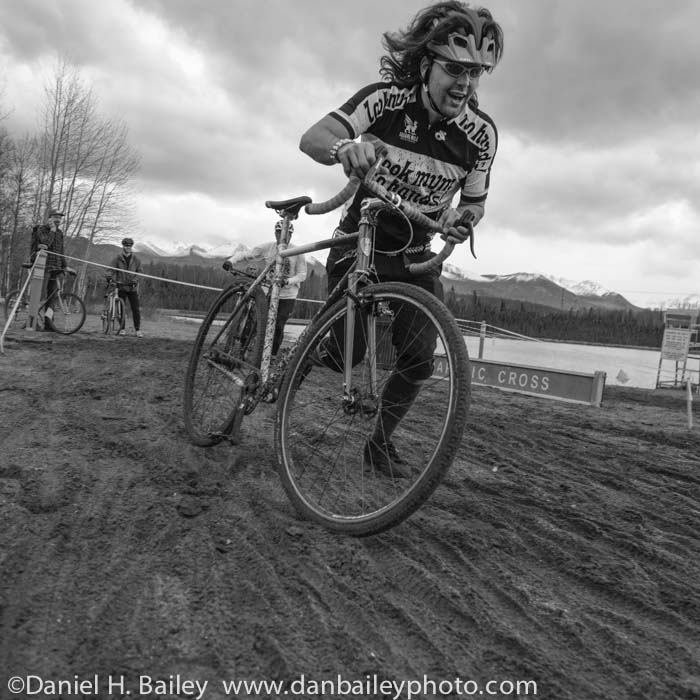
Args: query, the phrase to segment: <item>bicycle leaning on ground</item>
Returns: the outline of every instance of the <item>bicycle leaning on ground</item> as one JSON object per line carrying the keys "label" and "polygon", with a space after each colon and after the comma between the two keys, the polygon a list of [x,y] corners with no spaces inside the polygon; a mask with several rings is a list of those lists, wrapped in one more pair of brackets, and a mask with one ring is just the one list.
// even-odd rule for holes
{"label": "bicycle leaning on ground", "polygon": [[[393,527],[419,508],[437,487],[456,455],[464,430],[470,398],[470,366],[465,342],[449,309],[433,295],[415,285],[399,282],[372,283],[372,259],[374,235],[379,212],[389,209],[403,214],[411,231],[410,220],[444,234],[439,225],[377,183],[364,182],[374,195],[363,200],[359,232],[303,246],[287,247],[289,226],[303,207],[308,214],[325,214],[351,198],[360,182],[354,177],[340,193],[326,202],[313,204],[308,196],[265,203],[282,217],[283,227],[276,258],[254,279],[236,271],[237,279],[217,297],[201,325],[190,356],[184,387],[184,421],[192,443],[206,447],[225,439],[237,444],[242,420],[261,402],[277,402],[275,437],[278,471],[286,492],[300,514],[331,529],[355,535],[371,535]],[[271,349],[280,288],[284,283],[283,263],[286,257],[348,244],[356,240],[356,261],[322,306],[293,346],[271,361]],[[410,371],[412,363],[425,363],[426,338],[432,365],[417,397],[391,436],[392,443],[405,459],[401,475],[392,473],[391,466],[380,471],[365,461],[364,448],[381,416],[381,393],[392,373]],[[441,252],[429,261],[408,265],[415,275],[439,266],[455,246],[449,241]],[[329,353],[341,358],[333,370],[319,362],[318,358]],[[267,296],[261,287],[270,273],[274,279]],[[409,331],[392,335],[394,323]]]}
{"label": "bicycle leaning on ground", "polygon": [[110,279],[108,282],[103,310],[101,315],[102,329],[105,334],[113,333],[116,335],[125,327],[125,308],[124,301],[119,297],[118,288],[114,280]]}
{"label": "bicycle leaning on ground", "polygon": [[[44,326],[58,333],[67,335],[77,332],[83,326],[86,316],[86,310],[82,298],[71,292],[64,292],[64,277],[58,277],[56,286],[50,295],[40,301],[38,311],[40,321],[39,326]],[[5,301],[5,317],[8,318],[13,309],[18,298],[22,295],[17,306],[13,320],[14,328],[26,328],[30,321],[29,314],[29,287],[22,294],[23,284],[18,288],[9,293]],[[69,275],[75,277],[76,273],[72,268],[68,267],[64,271]],[[22,267],[26,269],[32,269],[32,263],[23,263]]]}

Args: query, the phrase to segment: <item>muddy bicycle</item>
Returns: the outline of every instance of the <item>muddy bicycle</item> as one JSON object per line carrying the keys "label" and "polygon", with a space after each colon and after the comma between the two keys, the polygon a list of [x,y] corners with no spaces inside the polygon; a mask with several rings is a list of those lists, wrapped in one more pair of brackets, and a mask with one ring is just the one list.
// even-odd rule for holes
{"label": "muddy bicycle", "polygon": [[117,336],[125,326],[125,308],[124,301],[119,297],[117,285],[111,278],[108,283],[103,310],[101,314],[102,329],[105,334],[112,333]]}
{"label": "muddy bicycle", "polygon": [[[235,445],[240,439],[242,421],[262,402],[277,403],[275,430],[277,466],[285,491],[300,514],[333,530],[360,536],[375,534],[396,525],[418,509],[434,491],[455,457],[465,426],[470,398],[470,366],[465,342],[450,311],[437,297],[414,285],[401,282],[372,282],[373,239],[379,213],[389,209],[436,232],[444,233],[437,223],[375,182],[363,182],[374,195],[363,200],[359,232],[289,248],[289,226],[303,208],[307,214],[325,214],[352,198],[360,182],[353,178],[339,194],[325,202],[314,204],[308,196],[265,203],[283,219],[277,257],[254,280],[234,271],[237,278],[213,303],[200,328],[189,359],[184,388],[184,422],[192,443],[206,447],[227,439]],[[356,246],[356,260],[293,345],[272,361],[271,350],[280,287],[284,284],[283,262],[288,257],[350,243]],[[391,376],[420,369],[422,380],[419,393],[392,434],[391,441],[404,457],[402,473],[393,473],[390,458],[381,470],[367,459],[366,446],[382,416],[384,393]],[[450,242],[431,260],[408,265],[416,275],[439,266],[455,246]],[[271,273],[273,282],[267,295],[262,286]],[[430,352],[426,365],[426,341]]]}
{"label": "muddy bicycle", "polygon": [[[86,316],[86,309],[82,298],[76,294],[64,290],[64,277],[58,276],[56,285],[51,293],[40,301],[38,310],[39,322],[39,327],[45,327],[60,334],[69,335],[78,331],[83,326]],[[29,313],[30,306],[29,299],[29,290],[20,284],[20,288],[16,289],[9,293],[5,301],[5,318],[8,319],[14,308],[13,326],[17,328],[25,328],[32,322]],[[65,271],[69,276],[76,277],[76,271],[66,266]],[[22,267],[28,270],[32,268],[32,263],[23,263]]]}

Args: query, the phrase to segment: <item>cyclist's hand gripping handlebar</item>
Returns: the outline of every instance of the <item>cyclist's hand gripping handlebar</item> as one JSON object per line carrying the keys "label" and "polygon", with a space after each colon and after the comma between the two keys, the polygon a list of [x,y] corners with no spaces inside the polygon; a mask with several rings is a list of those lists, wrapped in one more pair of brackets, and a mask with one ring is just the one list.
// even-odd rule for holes
{"label": "cyclist's hand gripping handlebar", "polygon": [[[425,215],[415,207],[377,183],[369,179],[376,171],[375,167],[365,180],[361,181],[355,176],[351,177],[346,185],[337,195],[323,202],[306,204],[304,208],[307,214],[325,214],[339,207],[354,196],[360,184],[364,184],[373,194],[393,207],[399,210],[411,220],[431,231],[439,233],[445,241],[443,249],[429,260],[419,263],[412,263],[407,266],[411,274],[421,274],[437,268],[446,260],[453,251],[455,246],[455,239],[451,238],[441,224]],[[468,229],[468,237],[472,255],[476,257],[474,250],[474,234],[472,224],[468,222],[463,222],[455,225],[463,226]],[[377,165],[382,154],[378,153]]]}
{"label": "cyclist's hand gripping handlebar", "polygon": [[[432,258],[424,262],[408,264],[408,270],[413,274],[422,274],[437,268],[450,256],[456,245],[455,239],[449,236],[440,223],[428,217],[412,205],[404,201],[397,195],[390,192],[376,182],[364,182],[366,187],[381,199],[388,202],[403,213],[414,222],[434,232],[440,233],[445,242],[444,248]],[[472,255],[476,257],[473,243],[474,237],[472,224],[468,222],[457,224],[468,229],[468,236]]]}

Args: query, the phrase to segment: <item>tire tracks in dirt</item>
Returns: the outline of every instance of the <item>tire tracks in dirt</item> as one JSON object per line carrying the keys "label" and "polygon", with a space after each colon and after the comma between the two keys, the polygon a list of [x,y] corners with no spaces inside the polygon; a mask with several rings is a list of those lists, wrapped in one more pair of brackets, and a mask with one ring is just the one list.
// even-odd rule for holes
{"label": "tire tracks in dirt", "polygon": [[534,679],[542,696],[566,700],[624,700],[628,698],[697,697],[700,692],[700,599],[696,582],[700,574],[700,437],[684,428],[684,403],[670,394],[607,389],[603,408],[578,407],[475,388],[469,426],[456,462],[427,504],[404,524],[376,538],[350,539],[298,519],[274,472],[273,406],[245,419],[243,444],[196,449],[185,440],[180,413],[181,380],[190,345],[156,337],[122,346],[89,336],[12,348],[12,365],[4,358],[0,378],[2,461],[0,465],[0,662],[15,672],[64,674],[189,674],[197,679],[331,677],[421,678]]}

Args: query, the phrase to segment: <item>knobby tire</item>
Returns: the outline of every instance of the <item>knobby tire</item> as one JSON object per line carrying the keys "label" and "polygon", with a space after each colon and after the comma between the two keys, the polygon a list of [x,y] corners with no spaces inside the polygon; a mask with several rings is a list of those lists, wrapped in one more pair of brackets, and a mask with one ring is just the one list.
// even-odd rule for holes
{"label": "knobby tire", "polygon": [[125,306],[123,300],[117,296],[114,303],[114,313],[111,319],[111,327],[114,334],[118,335],[125,326]]}
{"label": "knobby tire", "polygon": [[[13,327],[20,329],[26,328],[28,317],[28,298],[26,295],[18,307],[13,322]],[[6,298],[4,306],[5,319],[8,319],[16,300],[20,293],[21,289],[14,289]]]}
{"label": "knobby tire", "polygon": [[[393,527],[415,512],[435,490],[457,453],[465,427],[470,399],[470,365],[465,342],[450,311],[436,297],[413,285],[392,282],[369,285],[359,295],[366,319],[374,318],[377,326],[376,346],[378,385],[374,399],[367,388],[372,353],[368,350],[353,370],[353,384],[358,390],[353,414],[343,407],[343,374],[317,364],[314,350],[347,315],[346,299],[339,300],[308,327],[291,358],[279,396],[275,433],[278,468],[285,491],[301,515],[328,528],[357,536],[376,534]],[[426,331],[436,334],[432,374],[430,369],[417,397],[391,438],[410,469],[410,477],[401,479],[378,471],[364,459],[364,446],[378,418],[382,392],[396,367],[397,357],[401,353],[404,370],[409,370],[413,339]],[[392,342],[392,328],[399,316],[410,321],[404,345],[398,349]],[[361,335],[366,331],[362,324],[357,327]]]}
{"label": "knobby tire", "polygon": [[225,438],[232,438],[232,429],[239,424],[243,408],[242,404],[256,379],[262,358],[267,307],[266,297],[259,287],[254,290],[251,299],[241,304],[240,300],[247,289],[246,285],[233,285],[221,293],[207,313],[196,337],[187,368],[184,391],[184,423],[190,439],[195,445],[208,446],[216,444]]}

